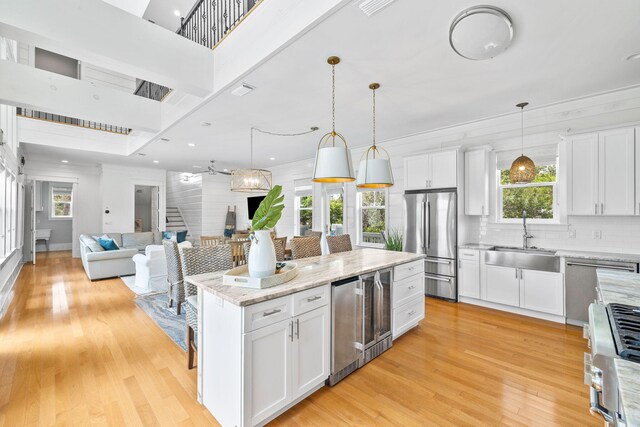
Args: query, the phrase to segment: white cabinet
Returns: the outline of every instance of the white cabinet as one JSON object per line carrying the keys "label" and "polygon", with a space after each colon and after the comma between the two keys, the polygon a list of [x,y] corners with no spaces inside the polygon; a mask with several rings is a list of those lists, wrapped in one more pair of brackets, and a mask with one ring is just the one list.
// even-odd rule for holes
{"label": "white cabinet", "polygon": [[515,268],[490,265],[486,265],[486,287],[484,299],[488,301],[513,306],[519,306],[520,295],[518,270]]}
{"label": "white cabinet", "polygon": [[330,373],[330,316],[329,305],[321,307],[292,318],[244,334],[244,372],[245,408],[244,417],[246,426],[258,424],[315,388],[326,380]]}
{"label": "white cabinet", "polygon": [[442,151],[407,157],[404,160],[404,178],[406,190],[433,188],[452,188],[457,186],[457,150],[452,150],[448,151]]}
{"label": "white cabinet", "polygon": [[480,299],[480,272],[479,251],[475,250],[462,249],[459,251],[458,288],[459,296]]}
{"label": "white cabinet", "polygon": [[572,138],[568,145],[569,163],[569,194],[570,202],[569,215],[633,215],[635,211],[635,160],[634,128],[626,128],[576,136]]}
{"label": "white cabinet", "polygon": [[424,260],[418,260],[394,267],[392,290],[392,339],[395,340],[401,335],[419,324],[419,323],[425,316]]}
{"label": "white cabinet", "polygon": [[489,213],[488,156],[488,152],[484,149],[465,152],[465,173],[464,177],[465,183],[464,193],[465,205],[465,215],[488,215]]}
{"label": "white cabinet", "polygon": [[520,283],[520,307],[526,309],[557,315],[564,315],[564,294],[563,277],[561,273],[537,271],[522,269],[520,274],[521,278]]}
{"label": "white cabinet", "polygon": [[290,320],[285,320],[248,333],[244,335],[244,349],[245,354],[244,365],[244,390],[247,391],[244,419],[251,421],[246,425],[255,425],[264,420],[285,406],[292,398],[291,364],[292,366],[291,334],[292,324]]}

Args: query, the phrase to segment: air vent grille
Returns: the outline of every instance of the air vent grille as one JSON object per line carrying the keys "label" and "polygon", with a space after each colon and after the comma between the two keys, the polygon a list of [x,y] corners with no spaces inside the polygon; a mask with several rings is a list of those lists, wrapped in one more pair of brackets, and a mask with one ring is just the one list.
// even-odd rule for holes
{"label": "air vent grille", "polygon": [[361,3],[359,7],[367,16],[371,16],[382,9],[387,6],[395,0],[366,0]]}

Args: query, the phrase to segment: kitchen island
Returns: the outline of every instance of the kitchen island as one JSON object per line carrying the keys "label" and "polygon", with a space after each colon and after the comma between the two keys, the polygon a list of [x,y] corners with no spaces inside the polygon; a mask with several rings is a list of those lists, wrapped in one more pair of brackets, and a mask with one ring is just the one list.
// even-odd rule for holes
{"label": "kitchen island", "polygon": [[331,282],[393,268],[393,280],[391,288],[391,323],[394,339],[418,324],[424,316],[424,264],[422,255],[373,249],[362,249],[347,252],[297,260],[298,274],[294,279],[284,284],[265,289],[253,289],[222,285],[222,272],[185,277],[186,281],[198,287],[198,399],[223,426],[239,426],[263,425],[322,387],[330,374],[332,313],[331,308]]}
{"label": "kitchen island", "polygon": [[[599,269],[597,273],[598,279],[598,301],[603,304],[624,304],[634,306],[640,306],[640,274],[618,271]],[[640,427],[640,363],[617,358],[614,360],[620,396],[620,402],[624,410],[626,427]]]}

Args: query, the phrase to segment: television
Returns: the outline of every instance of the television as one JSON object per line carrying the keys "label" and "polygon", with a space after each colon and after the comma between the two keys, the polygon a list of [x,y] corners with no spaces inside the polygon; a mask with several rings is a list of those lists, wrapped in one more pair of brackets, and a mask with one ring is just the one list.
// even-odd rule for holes
{"label": "television", "polygon": [[252,197],[248,197],[247,199],[248,211],[248,216],[249,220],[252,220],[254,215],[260,204],[264,199],[267,196],[254,196]]}

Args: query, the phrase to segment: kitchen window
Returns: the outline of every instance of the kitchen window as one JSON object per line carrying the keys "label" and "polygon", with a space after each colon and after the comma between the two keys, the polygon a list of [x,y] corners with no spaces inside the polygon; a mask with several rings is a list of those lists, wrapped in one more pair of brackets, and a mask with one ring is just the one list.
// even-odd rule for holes
{"label": "kitchen window", "polygon": [[522,184],[512,184],[509,179],[509,171],[512,161],[520,155],[521,151],[498,152],[496,156],[497,162],[496,180],[497,184],[498,222],[521,222],[523,211],[527,213],[528,221],[542,223],[553,223],[559,221],[557,178],[558,164],[558,144],[550,146],[537,147],[525,150],[525,154],[533,160],[536,166],[536,175],[532,183]]}
{"label": "kitchen window", "polygon": [[313,222],[313,203],[312,186],[310,180],[298,180],[295,184],[295,217],[296,219],[295,234],[299,236],[305,236],[308,230],[312,230]]}
{"label": "kitchen window", "polygon": [[384,247],[384,240],[382,233],[386,233],[387,219],[387,215],[386,202],[388,194],[386,190],[376,190],[372,191],[359,191],[357,196],[358,202],[359,217],[358,234],[358,244],[363,246]]}
{"label": "kitchen window", "polygon": [[51,198],[50,219],[72,219],[72,187],[63,187],[51,185]]}

